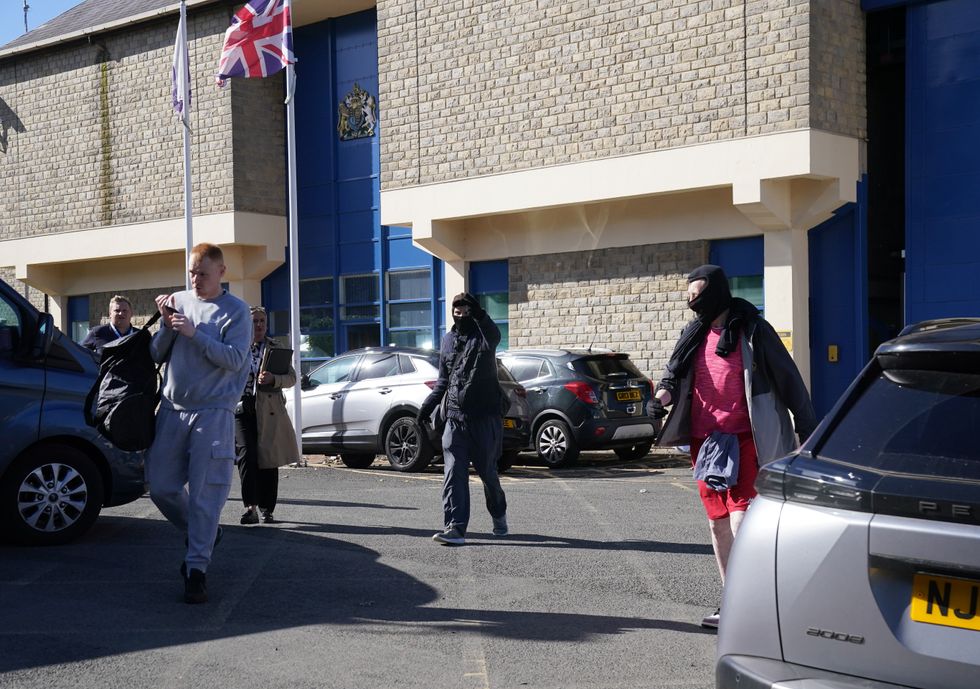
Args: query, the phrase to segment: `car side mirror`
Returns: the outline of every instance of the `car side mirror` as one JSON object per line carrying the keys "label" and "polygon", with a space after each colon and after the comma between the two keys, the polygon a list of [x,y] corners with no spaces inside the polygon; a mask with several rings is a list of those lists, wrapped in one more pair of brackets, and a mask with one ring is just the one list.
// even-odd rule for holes
{"label": "car side mirror", "polygon": [[301,390],[305,390],[310,389],[316,387],[316,383],[312,381],[307,373],[301,376]]}

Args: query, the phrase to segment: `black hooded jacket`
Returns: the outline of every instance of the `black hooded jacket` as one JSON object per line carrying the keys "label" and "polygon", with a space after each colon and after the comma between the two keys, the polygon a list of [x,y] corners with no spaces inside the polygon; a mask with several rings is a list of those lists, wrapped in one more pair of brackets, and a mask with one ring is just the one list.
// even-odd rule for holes
{"label": "black hooded jacket", "polygon": [[496,350],[501,338],[499,328],[482,309],[472,319],[473,326],[465,332],[456,324],[443,338],[440,350],[439,377],[432,391],[420,407],[420,416],[430,416],[445,394],[447,417],[458,418],[465,416],[488,416],[501,414],[501,388],[498,380],[496,364]]}

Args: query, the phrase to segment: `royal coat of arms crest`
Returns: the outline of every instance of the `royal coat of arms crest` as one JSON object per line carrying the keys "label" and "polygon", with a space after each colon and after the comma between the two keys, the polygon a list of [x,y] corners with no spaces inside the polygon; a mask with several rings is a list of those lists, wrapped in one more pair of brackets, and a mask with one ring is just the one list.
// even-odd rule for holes
{"label": "royal coat of arms crest", "polygon": [[376,118],[375,110],[376,106],[375,98],[355,83],[352,89],[343,99],[339,105],[338,131],[341,141],[373,136],[375,132]]}

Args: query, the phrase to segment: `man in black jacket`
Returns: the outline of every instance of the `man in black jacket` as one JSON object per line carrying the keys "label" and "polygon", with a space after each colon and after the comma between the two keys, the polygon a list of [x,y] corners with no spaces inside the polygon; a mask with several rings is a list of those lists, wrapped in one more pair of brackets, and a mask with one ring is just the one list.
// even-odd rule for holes
{"label": "man in black jacket", "polygon": [[444,404],[446,423],[442,438],[444,458],[444,481],[443,490],[444,530],[432,536],[434,541],[445,545],[463,545],[470,514],[468,467],[471,462],[483,482],[487,508],[493,520],[493,533],[498,536],[507,535],[506,500],[497,473],[497,464],[502,448],[502,390],[498,381],[496,363],[496,348],[500,341],[500,330],[474,297],[468,293],[460,293],[452,301],[454,325],[441,342],[439,376],[432,392],[422,404],[418,416],[420,428],[429,422],[432,413],[445,395]]}
{"label": "man in black jacket", "polygon": [[88,332],[81,345],[100,354],[104,345],[108,343],[131,333],[132,331],[131,321],[133,313],[131,303],[125,296],[116,295],[111,298],[109,305],[109,323],[94,327]]}

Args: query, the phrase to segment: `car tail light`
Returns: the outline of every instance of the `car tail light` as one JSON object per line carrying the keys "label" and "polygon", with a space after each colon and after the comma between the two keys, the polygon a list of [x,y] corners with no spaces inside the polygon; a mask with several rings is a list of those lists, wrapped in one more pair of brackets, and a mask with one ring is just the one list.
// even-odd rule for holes
{"label": "car tail light", "polygon": [[595,437],[599,437],[605,434],[606,432],[606,428],[602,426],[599,426],[594,429],[594,435]]}
{"label": "car tail light", "polygon": [[824,461],[803,455],[783,458],[760,467],[756,483],[758,493],[781,500],[863,512],[873,512],[873,488],[882,476],[873,472],[863,471],[854,467]]}
{"label": "car tail light", "polygon": [[519,385],[513,390],[518,397],[525,398],[527,397],[527,391],[523,386]]}
{"label": "car tail light", "polygon": [[437,382],[436,380],[432,380],[430,381],[426,381],[423,383],[431,389],[435,389],[434,388]]}
{"label": "car tail light", "polygon": [[598,399],[592,387],[587,383],[580,381],[574,381],[565,384],[563,387],[574,394],[578,399],[587,404],[593,405],[598,404]]}

